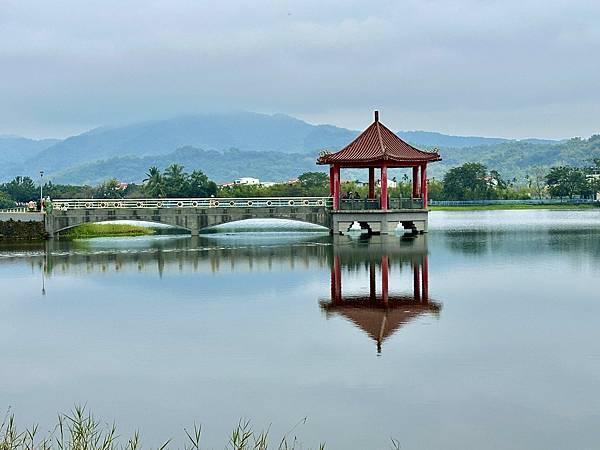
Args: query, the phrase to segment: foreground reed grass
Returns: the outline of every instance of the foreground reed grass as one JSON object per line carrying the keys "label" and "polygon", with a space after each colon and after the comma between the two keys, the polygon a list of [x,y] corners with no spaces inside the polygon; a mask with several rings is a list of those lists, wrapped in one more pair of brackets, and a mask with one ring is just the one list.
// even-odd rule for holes
{"label": "foreground reed grass", "polygon": [[82,224],[67,231],[63,236],[72,239],[78,239],[96,237],[109,237],[132,236],[137,236],[152,235],[156,233],[153,229],[136,225],[126,224],[94,223],[89,224]]}
{"label": "foreground reed grass", "polygon": [[[117,433],[116,426],[103,424],[82,407],[75,407],[71,414],[58,414],[58,422],[50,434],[41,437],[37,425],[20,431],[15,424],[14,415],[8,414],[0,425],[0,450],[141,450],[140,436],[137,431],[128,439],[123,440]],[[301,450],[298,438],[290,437],[296,426],[273,445],[269,444],[269,431],[254,432],[249,421],[240,421],[234,428],[225,444],[225,449],[230,450]],[[184,450],[202,450],[202,428],[194,424],[192,429],[184,429],[185,437],[185,443],[180,448]],[[171,440],[166,440],[157,450],[171,450]],[[321,444],[317,450],[325,450],[325,445]],[[305,423],[305,418],[295,426]]]}

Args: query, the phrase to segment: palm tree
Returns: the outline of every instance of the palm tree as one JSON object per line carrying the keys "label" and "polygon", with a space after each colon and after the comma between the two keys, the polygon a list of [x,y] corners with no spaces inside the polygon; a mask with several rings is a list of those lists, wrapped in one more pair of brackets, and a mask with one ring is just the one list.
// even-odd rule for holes
{"label": "palm tree", "polygon": [[165,187],[163,177],[159,170],[156,166],[152,166],[148,171],[146,175],[147,178],[142,181],[145,183],[143,189],[145,193],[151,197],[156,198],[160,198],[164,196]]}
{"label": "palm tree", "polygon": [[184,172],[184,167],[178,164],[172,164],[165,170],[163,179],[165,187],[165,193],[167,197],[181,197],[187,195],[189,183],[189,175]]}

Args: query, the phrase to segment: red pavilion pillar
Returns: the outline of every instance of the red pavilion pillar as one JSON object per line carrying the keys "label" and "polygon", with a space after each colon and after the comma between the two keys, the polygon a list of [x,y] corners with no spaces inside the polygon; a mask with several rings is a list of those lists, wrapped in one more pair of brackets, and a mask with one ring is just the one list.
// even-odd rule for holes
{"label": "red pavilion pillar", "polygon": [[384,163],[381,168],[381,209],[385,211],[386,210],[388,209],[388,204],[387,181],[387,167]]}
{"label": "red pavilion pillar", "polygon": [[421,167],[421,195],[423,204],[423,208],[426,209],[427,207],[428,202],[427,173],[427,166],[428,165],[424,164]]}
{"label": "red pavilion pillar", "polygon": [[421,269],[419,265],[415,264],[413,267],[413,295],[416,301],[420,301],[421,299],[420,273],[420,269]]}
{"label": "red pavilion pillar", "polygon": [[330,195],[333,196],[334,192],[334,168],[332,164],[330,167],[329,175],[330,187]]}
{"label": "red pavilion pillar", "polygon": [[375,262],[371,260],[369,267],[369,273],[370,283],[369,296],[371,301],[376,301],[376,269]]}
{"label": "red pavilion pillar", "polygon": [[422,301],[426,303],[429,299],[428,288],[428,257],[426,254],[424,257],[422,269]]}
{"label": "red pavilion pillar", "polygon": [[333,210],[339,210],[340,190],[340,167],[334,164],[333,169]]}
{"label": "red pavilion pillar", "polygon": [[331,273],[331,295],[333,303],[338,303],[342,301],[342,291],[341,270],[341,266],[339,256],[336,255],[334,258],[333,265]]}
{"label": "red pavilion pillar", "polygon": [[416,166],[412,168],[412,197],[414,198],[418,198],[419,196],[419,168],[420,167]]}
{"label": "red pavilion pillar", "polygon": [[381,261],[381,265],[382,287],[381,286],[382,294],[382,299],[383,303],[387,305],[388,301],[388,289],[389,267],[388,256],[383,256]]}
{"label": "red pavilion pillar", "polygon": [[368,199],[372,199],[371,200],[375,198],[375,168],[373,167],[369,167],[369,182]]}

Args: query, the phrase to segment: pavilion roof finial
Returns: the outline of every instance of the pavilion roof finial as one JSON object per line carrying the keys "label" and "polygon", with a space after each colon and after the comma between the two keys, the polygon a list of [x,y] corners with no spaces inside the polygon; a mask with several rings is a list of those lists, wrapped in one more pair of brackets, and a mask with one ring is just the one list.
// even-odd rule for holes
{"label": "pavilion roof finial", "polygon": [[374,113],[375,122],[379,122],[379,111],[377,110],[375,110]]}

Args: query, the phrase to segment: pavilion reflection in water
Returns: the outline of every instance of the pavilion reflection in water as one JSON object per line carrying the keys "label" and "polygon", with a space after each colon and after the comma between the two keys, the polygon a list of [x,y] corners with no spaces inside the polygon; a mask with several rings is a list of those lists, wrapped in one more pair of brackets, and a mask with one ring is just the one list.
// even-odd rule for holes
{"label": "pavilion reflection in water", "polygon": [[[429,298],[428,281],[428,262],[426,237],[421,236],[410,240],[395,242],[388,242],[394,238],[372,237],[368,247],[357,245],[341,245],[333,247],[333,258],[331,268],[331,288],[330,299],[320,299],[320,305],[327,318],[337,315],[349,321],[363,331],[376,342],[377,353],[381,354],[383,343],[406,324],[424,315],[440,316],[441,304]],[[412,272],[412,293],[395,293],[396,283],[390,279],[390,269],[392,265],[401,268],[408,267]],[[356,268],[362,269],[366,261],[369,270],[358,270],[362,277],[360,293],[343,293],[342,274]],[[391,291],[390,280],[393,286]]]}

